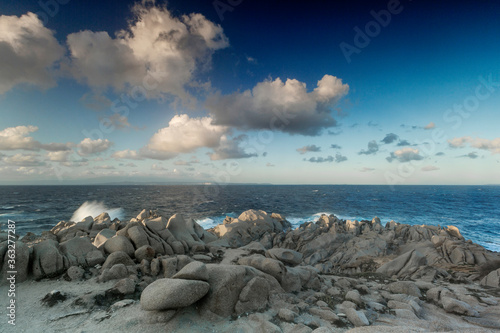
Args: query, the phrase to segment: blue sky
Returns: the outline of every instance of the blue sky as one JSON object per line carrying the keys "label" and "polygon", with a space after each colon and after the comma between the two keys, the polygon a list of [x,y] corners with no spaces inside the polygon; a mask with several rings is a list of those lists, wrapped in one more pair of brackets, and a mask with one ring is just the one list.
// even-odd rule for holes
{"label": "blue sky", "polygon": [[127,1],[115,2],[47,0],[39,3],[31,1],[4,1],[0,5],[0,184],[58,184],[132,182],[266,183],[283,184],[500,184],[500,61],[499,2],[349,1],[327,4],[322,1],[307,2],[237,1]]}

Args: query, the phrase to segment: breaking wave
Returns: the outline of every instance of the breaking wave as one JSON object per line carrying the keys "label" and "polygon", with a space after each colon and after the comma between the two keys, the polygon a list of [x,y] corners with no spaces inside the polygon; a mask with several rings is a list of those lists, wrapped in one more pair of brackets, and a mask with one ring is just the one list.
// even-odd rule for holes
{"label": "breaking wave", "polygon": [[104,212],[107,212],[112,220],[117,218],[121,221],[124,217],[124,212],[123,208],[109,208],[105,206],[103,202],[93,201],[85,201],[73,214],[70,220],[77,222],[82,221],[85,217],[90,216],[94,218]]}

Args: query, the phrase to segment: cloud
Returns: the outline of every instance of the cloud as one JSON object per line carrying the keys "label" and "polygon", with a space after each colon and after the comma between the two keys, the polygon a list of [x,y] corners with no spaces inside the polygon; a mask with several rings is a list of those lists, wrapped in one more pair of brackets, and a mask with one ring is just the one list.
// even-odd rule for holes
{"label": "cloud", "polygon": [[402,148],[404,149],[397,150],[390,155],[387,159],[386,157],[387,161],[392,162],[394,160],[398,160],[398,161],[403,163],[405,162],[409,162],[415,160],[422,160],[423,158],[420,154],[419,150],[418,149],[406,148]]}
{"label": "cloud", "polygon": [[439,170],[441,169],[435,166],[425,166],[420,169],[425,172],[429,172]]}
{"label": "cloud", "polygon": [[319,163],[332,162],[336,159],[332,156],[329,156],[325,158],[321,157],[312,157],[308,159],[304,159],[304,161],[307,161],[313,163]]}
{"label": "cloud", "polygon": [[362,150],[357,154],[362,155],[368,155],[375,154],[379,151],[379,147],[376,141],[374,140],[373,140],[368,143],[368,149],[366,150]]}
{"label": "cloud", "polygon": [[375,170],[374,168],[364,167],[359,171],[362,172],[370,172]]}
{"label": "cloud", "polygon": [[58,43],[52,31],[44,27],[42,21],[34,14],[30,12],[19,17],[0,15],[0,49],[0,95],[10,90],[14,87],[20,84],[34,85],[44,89],[50,88],[55,85],[53,74],[51,68],[64,56],[64,48]]}
{"label": "cloud", "polygon": [[331,144],[330,148],[335,149],[340,149],[343,148],[339,145],[335,144]]}
{"label": "cloud", "polygon": [[25,150],[37,151],[41,149],[49,151],[66,151],[70,150],[71,144],[52,143],[46,144],[41,143],[28,135],[29,134],[37,131],[39,127],[33,126],[18,126],[16,127],[10,127],[0,131],[0,150],[18,150],[16,149]]}
{"label": "cloud", "polygon": [[446,154],[443,152],[439,152],[434,155],[438,156],[443,156]]}
{"label": "cloud", "polygon": [[149,97],[158,97],[162,93],[177,96],[183,99],[189,97],[185,86],[195,82],[194,76],[197,71],[210,68],[212,54],[217,50],[226,48],[229,44],[221,26],[213,23],[198,12],[175,18],[166,7],[154,5],[154,1],[144,1],[132,7],[134,18],[126,29],[117,32],[115,37],[111,37],[106,31],[96,32],[86,30],[68,35],[67,39],[71,60],[71,71],[74,77],[94,88],[102,89],[112,87],[119,92],[135,86],[147,88]]}
{"label": "cloud", "polygon": [[145,157],[140,156],[140,155],[137,151],[133,150],[123,150],[121,151],[117,151],[112,154],[111,157],[117,159],[125,159],[140,160],[144,158]]}
{"label": "cloud", "polygon": [[462,157],[468,158],[472,159],[475,159],[479,157],[477,153],[476,152],[472,152],[470,153],[469,153],[465,155],[459,156]]}
{"label": "cloud", "polygon": [[315,145],[308,145],[297,149],[295,150],[301,154],[304,154],[308,152],[320,152],[321,150],[321,148]]}
{"label": "cloud", "polygon": [[336,121],[331,114],[333,108],[341,98],[347,94],[349,86],[336,77],[326,74],[317,84],[316,88],[309,93],[306,88],[306,84],[294,79],[288,79],[284,82],[279,78],[272,80],[267,80],[257,83],[253,89],[222,96],[220,92],[213,94],[207,98],[206,105],[214,119],[215,124],[235,127],[243,130],[254,129],[270,129],[292,134],[299,134],[312,136],[319,135],[322,130],[336,125]]}
{"label": "cloud", "polygon": [[100,153],[105,151],[109,149],[109,148],[114,144],[107,139],[103,140],[102,139],[92,140],[89,138],[85,138],[85,139],[81,141],[78,145],[79,151],[78,149],[78,154],[81,156],[85,156]]}
{"label": "cloud", "polygon": [[126,164],[123,166],[129,167],[133,167],[133,168],[137,167],[137,165],[131,162]]}
{"label": "cloud", "polygon": [[68,160],[68,156],[74,152],[70,151],[56,151],[54,152],[49,152],[47,153],[47,157],[49,161],[60,162],[67,162]]}
{"label": "cloud", "polygon": [[390,144],[394,142],[399,139],[398,135],[397,135],[393,133],[389,133],[380,141],[383,142],[385,144]]}
{"label": "cloud", "polygon": [[468,136],[464,137],[461,137],[448,140],[449,146],[453,148],[464,148],[468,143],[471,147],[483,150],[487,150],[494,154],[500,154],[500,138],[496,138],[491,140],[487,139],[479,138],[474,139]]}
{"label": "cloud", "polygon": [[98,165],[93,167],[95,168],[93,169],[102,170],[108,170],[117,169],[113,166],[109,165]]}
{"label": "cloud", "polygon": [[348,160],[348,158],[347,157],[342,155],[338,153],[335,156],[335,162],[340,163]]}
{"label": "cloud", "polygon": [[186,166],[190,165],[190,163],[183,160],[178,160],[176,161],[172,164],[182,166]]}
{"label": "cloud", "polygon": [[275,167],[275,165],[271,163],[267,163],[266,166],[267,167]]}
{"label": "cloud", "polygon": [[39,160],[39,155],[35,154],[16,154],[12,156],[8,156],[3,158],[3,162],[7,165],[15,166],[28,167],[42,166],[46,164],[45,163]]}
{"label": "cloud", "polygon": [[168,127],[163,128],[156,132],[150,140],[147,147],[150,151],[174,153],[182,153],[191,152],[199,148],[204,147],[214,148],[219,146],[221,141],[221,137],[228,131],[228,127],[212,125],[212,118],[208,117],[198,118],[191,118],[185,114],[174,116],[170,121]]}
{"label": "cloud", "polygon": [[436,126],[434,122],[431,122],[423,128],[426,130],[434,129]]}
{"label": "cloud", "polygon": [[343,131],[341,130],[335,131],[329,130],[327,131],[328,135],[332,135],[335,136],[339,135],[343,133]]}
{"label": "cloud", "polygon": [[220,146],[217,147],[212,154],[209,154],[211,160],[237,159],[244,158],[257,157],[258,155],[254,153],[249,153],[245,152],[245,149],[240,146],[244,141],[248,140],[248,137],[245,135],[240,135],[240,136],[230,139],[226,136],[221,137]]}
{"label": "cloud", "polygon": [[378,127],[381,126],[377,123],[373,121],[369,121],[367,124],[367,126],[372,127]]}
{"label": "cloud", "polygon": [[108,109],[112,106],[112,102],[106,97],[101,94],[93,92],[91,93],[87,93],[82,96],[79,101],[86,107],[92,110],[97,111],[102,111]]}
{"label": "cloud", "polygon": [[151,166],[151,170],[162,171],[167,171],[168,169],[158,164],[154,164]]}
{"label": "cloud", "polygon": [[397,145],[398,146],[409,146],[412,144],[407,140],[400,140]]}

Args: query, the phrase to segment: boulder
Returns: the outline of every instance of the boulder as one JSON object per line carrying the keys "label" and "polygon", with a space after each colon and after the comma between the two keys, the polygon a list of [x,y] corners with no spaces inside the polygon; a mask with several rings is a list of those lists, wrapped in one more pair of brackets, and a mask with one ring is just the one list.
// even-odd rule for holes
{"label": "boulder", "polygon": [[135,291],[135,283],[132,279],[128,278],[125,278],[120,280],[116,283],[112,289],[116,292],[120,294],[125,295],[133,294]]}
{"label": "boulder", "polygon": [[109,239],[110,239],[116,235],[116,231],[115,230],[107,229],[102,229],[95,237],[93,244],[95,247],[99,248],[104,245],[105,242]]}
{"label": "boulder", "polygon": [[127,268],[124,264],[120,263],[114,265],[110,268],[106,268],[104,269],[99,277],[99,281],[102,282],[106,282],[112,280],[121,279],[125,278],[129,276],[129,272]]}
{"label": "boulder", "polygon": [[479,316],[478,312],[473,309],[470,305],[462,301],[457,300],[453,298],[444,296],[446,297],[441,297],[441,302],[445,311],[462,315],[477,317]]}
{"label": "boulder", "polygon": [[67,270],[67,274],[71,281],[79,281],[83,279],[85,272],[81,267],[76,266],[72,266]]}
{"label": "boulder", "polygon": [[259,255],[251,255],[253,256],[243,257],[238,260],[238,265],[244,265],[251,266],[259,270],[272,276],[281,283],[287,271],[287,270],[283,263],[277,260],[269,258]]}
{"label": "boulder", "polygon": [[354,303],[359,306],[363,305],[363,302],[360,295],[359,291],[355,290],[351,290],[346,293],[345,298],[346,301],[350,301]]}
{"label": "boulder", "polygon": [[345,313],[347,317],[352,324],[357,327],[363,326],[367,326],[370,324],[365,314],[361,311],[357,311],[353,308],[345,308]]}
{"label": "boulder", "polygon": [[60,249],[63,254],[67,257],[71,265],[77,265],[88,266],[86,259],[87,254],[91,252],[98,250],[91,242],[90,238],[86,237],[76,237],[71,239],[60,244]]}
{"label": "boulder", "polygon": [[143,229],[142,225],[135,225],[137,226],[130,227],[127,231],[128,235],[130,239],[133,243],[135,248],[137,249],[145,245],[150,245],[150,244],[148,240],[148,236],[144,230]]}
{"label": "boulder", "polygon": [[125,252],[128,256],[133,257],[134,255],[135,250],[133,245],[130,240],[126,237],[120,235],[116,235],[106,240],[103,246],[106,253],[113,253],[119,251]]}
{"label": "boulder", "polygon": [[299,265],[302,261],[303,257],[302,253],[293,250],[280,248],[272,248],[266,252],[266,256],[280,261],[286,264],[293,266]]}
{"label": "boulder", "polygon": [[412,274],[416,272],[419,268],[427,263],[426,257],[420,252],[416,250],[412,250],[403,254],[391,261],[383,265],[376,270],[377,273],[383,274],[390,277],[394,275],[398,277],[404,277]]}
{"label": "boulder", "polygon": [[97,250],[87,253],[86,258],[87,265],[90,267],[94,267],[94,266],[103,264],[105,261],[105,259],[101,251]]}
{"label": "boulder", "polygon": [[108,257],[105,261],[102,267],[103,269],[110,268],[115,265],[118,264],[124,264],[125,266],[134,265],[135,265],[134,261],[124,252],[120,251],[116,251],[118,252],[114,252],[108,256]]}
{"label": "boulder", "polygon": [[46,277],[53,277],[63,273],[68,266],[69,268],[69,262],[67,258],[60,253],[58,241],[50,240],[46,240],[33,246],[33,254],[32,271],[35,279],[40,279]]}
{"label": "boulder", "polygon": [[[29,267],[30,251],[27,245],[20,241],[17,241],[14,243],[15,247],[15,252],[9,252],[7,245],[4,251],[0,251],[0,259],[3,257],[3,265],[0,260],[0,264],[2,275],[2,284],[6,279],[8,275],[6,271],[11,271],[15,270],[17,272],[16,277],[16,282],[21,282],[26,281],[28,277]],[[11,269],[9,260],[15,260],[15,269]]]}
{"label": "boulder", "polygon": [[136,250],[135,251],[134,255],[137,261],[140,262],[145,259],[146,260],[151,261],[155,256],[155,251],[152,247],[148,245],[144,245]]}
{"label": "boulder", "polygon": [[254,312],[263,310],[267,307],[268,303],[268,299],[270,290],[270,286],[267,280],[261,277],[255,277],[251,280],[250,280],[240,293],[238,302],[236,303],[235,310],[236,314],[240,315],[244,313]]}
{"label": "boulder", "polygon": [[194,280],[208,281],[209,277],[208,275],[208,271],[205,264],[201,262],[197,261],[193,261],[185,266],[171,278]]}
{"label": "boulder", "polygon": [[500,286],[500,268],[491,272],[481,280],[480,284],[484,286],[499,288]]}
{"label": "boulder", "polygon": [[199,245],[203,246],[207,241],[207,243],[216,240],[216,237],[206,231],[197,223],[193,219],[185,218],[179,214],[174,214],[169,220],[167,224],[167,228],[178,241],[182,242],[186,242],[189,248]]}
{"label": "boulder", "polygon": [[410,281],[398,281],[392,283],[388,285],[388,289],[391,293],[396,294],[406,294],[412,296],[418,297],[422,297],[421,291],[415,283]]}
{"label": "boulder", "polygon": [[142,292],[140,300],[141,306],[144,310],[153,311],[160,311],[185,307],[194,303],[206,295],[209,290],[210,286],[207,282],[193,280],[173,279],[164,278],[157,280],[146,287],[146,289]]}

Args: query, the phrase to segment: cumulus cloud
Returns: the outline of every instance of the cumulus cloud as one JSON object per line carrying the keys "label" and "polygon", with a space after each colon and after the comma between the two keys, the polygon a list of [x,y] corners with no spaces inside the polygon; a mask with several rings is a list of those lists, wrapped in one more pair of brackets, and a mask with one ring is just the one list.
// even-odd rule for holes
{"label": "cumulus cloud", "polygon": [[403,163],[405,162],[409,162],[415,160],[422,160],[423,158],[420,154],[419,150],[417,149],[408,148],[404,148],[400,150],[397,150],[390,155],[390,156],[386,158],[388,162],[392,162],[394,160],[398,160],[398,161]]}
{"label": "cumulus cloud", "polygon": [[110,170],[115,169],[115,167],[110,165],[98,165],[94,166],[94,169],[101,170]]}
{"label": "cumulus cloud", "polygon": [[158,164],[153,164],[151,167],[152,170],[159,171],[167,171],[168,169]]}
{"label": "cumulus cloud", "polygon": [[472,152],[470,153],[469,153],[465,155],[459,156],[462,157],[468,158],[472,159],[475,159],[479,157],[477,153],[476,152]]}
{"label": "cumulus cloud", "polygon": [[500,154],[500,138],[496,138],[491,140],[487,139],[479,138],[474,139],[468,136],[464,137],[461,137],[448,140],[449,146],[452,148],[464,148],[468,143],[471,147],[483,150],[487,150],[494,154]]}
{"label": "cumulus cloud", "polygon": [[56,151],[54,152],[49,152],[47,153],[47,157],[49,161],[60,162],[67,162],[68,160],[69,155],[73,153],[72,151]]}
{"label": "cumulus cloud", "polygon": [[434,129],[436,126],[434,122],[431,122],[423,128],[426,130]]}
{"label": "cumulus cloud", "polygon": [[348,158],[347,157],[342,155],[338,153],[335,156],[335,162],[340,163],[348,160]]}
{"label": "cumulus cloud", "polygon": [[375,140],[373,140],[368,143],[368,149],[366,150],[362,150],[357,154],[362,155],[367,155],[376,154],[379,150],[379,146]]}
{"label": "cumulus cloud", "polygon": [[255,157],[259,155],[252,153],[247,153],[242,145],[249,138],[245,135],[241,135],[234,138],[230,139],[226,136],[221,137],[220,145],[216,148],[215,148],[213,153],[209,155],[211,160],[237,159]]}
{"label": "cumulus cloud", "polygon": [[64,54],[64,48],[58,43],[52,31],[44,27],[42,21],[34,14],[30,12],[20,17],[0,15],[0,60],[0,95],[10,90],[15,86],[21,84],[35,85],[43,89],[49,88],[55,85],[52,72],[53,65],[62,58]]}
{"label": "cumulus cloud", "polygon": [[253,89],[228,95],[214,94],[207,98],[206,106],[214,118],[214,124],[236,127],[240,129],[271,129],[293,134],[298,134],[314,136],[320,134],[322,130],[336,125],[336,121],[332,115],[332,109],[343,96],[347,94],[349,88],[348,84],[343,84],[341,79],[330,75],[325,75],[317,84],[316,88],[309,93],[306,88],[306,84],[294,79],[287,79],[284,83],[280,78],[259,82]]}
{"label": "cumulus cloud", "polygon": [[71,34],[67,38],[71,59],[71,71],[76,78],[95,88],[112,87],[119,92],[129,87],[138,86],[146,88],[151,97],[156,97],[153,92],[169,94],[183,98],[189,97],[185,87],[194,81],[195,71],[209,67],[212,55],[216,50],[226,48],[229,44],[221,26],[210,21],[202,15],[197,13],[175,17],[166,7],[155,5],[154,1],[143,1],[132,8],[134,16],[127,29],[117,32],[114,38],[106,32],[95,32],[87,30]]}
{"label": "cumulus cloud", "polygon": [[190,165],[190,163],[186,161],[182,160],[178,160],[174,162],[174,165],[182,166],[186,166]]}
{"label": "cumulus cloud", "polygon": [[33,167],[45,165],[45,163],[40,160],[39,159],[40,156],[36,154],[16,154],[11,156],[7,156],[3,158],[3,162],[7,165],[17,166],[24,167]]}
{"label": "cumulus cloud", "polygon": [[308,145],[297,149],[295,150],[301,154],[304,154],[308,152],[320,152],[321,150],[321,148],[315,145]]}
{"label": "cumulus cloud", "polygon": [[204,147],[214,148],[219,146],[222,136],[228,131],[228,127],[212,125],[212,118],[208,117],[198,118],[191,118],[185,114],[174,116],[170,121],[168,127],[163,128],[156,132],[150,140],[147,146],[149,150],[153,151],[175,153],[182,153],[191,152],[199,148]]}
{"label": "cumulus cloud", "polygon": [[32,137],[28,136],[29,134],[37,131],[39,127],[33,126],[18,126],[16,127],[10,127],[0,131],[0,150],[18,150],[16,149],[25,150],[37,151],[41,149],[54,152],[59,151],[66,151],[70,150],[71,144],[52,143],[46,144],[41,143]]}
{"label": "cumulus cloud", "polygon": [[441,169],[435,166],[425,166],[420,169],[425,172],[429,172],[439,170]]}
{"label": "cumulus cloud", "polygon": [[390,144],[398,140],[399,136],[393,133],[389,133],[380,141],[383,142],[385,144]]}
{"label": "cumulus cloud", "polygon": [[92,140],[89,138],[85,138],[85,139],[81,141],[78,145],[79,151],[78,149],[78,154],[82,156],[86,156],[88,155],[100,153],[106,151],[114,144],[107,139],[102,139]]}
{"label": "cumulus cloud", "polygon": [[312,157],[308,159],[303,159],[306,161],[313,163],[319,163],[332,162],[336,159],[332,156],[329,156],[325,158],[321,157]]}
{"label": "cumulus cloud", "polygon": [[331,144],[330,148],[335,149],[340,149],[343,148],[339,145],[335,144]]}
{"label": "cumulus cloud", "polygon": [[134,150],[123,150],[121,151],[117,151],[112,154],[111,157],[117,159],[128,159],[139,160],[144,158],[136,151]]}
{"label": "cumulus cloud", "polygon": [[398,146],[409,146],[412,144],[407,140],[400,140],[397,145]]}

